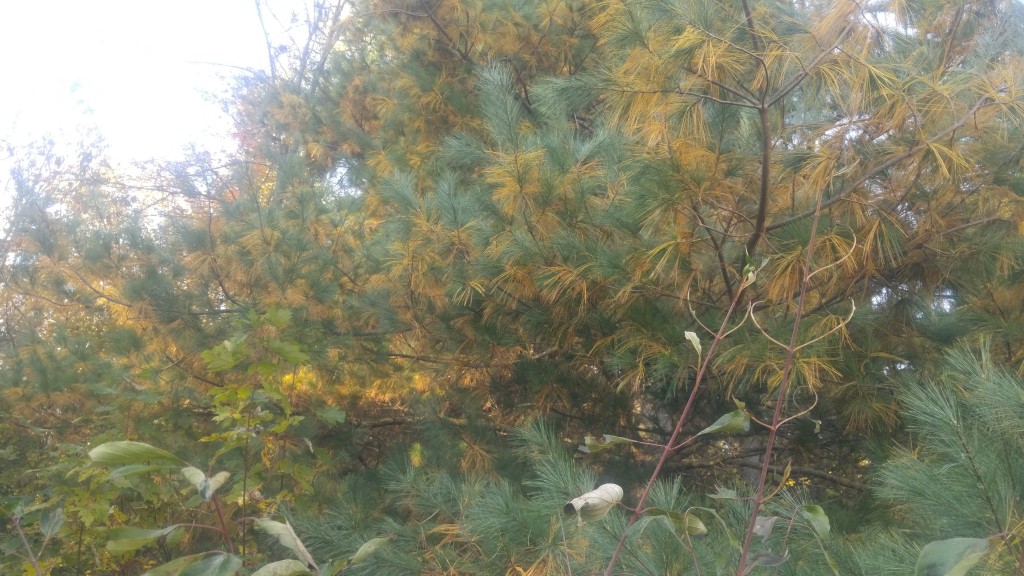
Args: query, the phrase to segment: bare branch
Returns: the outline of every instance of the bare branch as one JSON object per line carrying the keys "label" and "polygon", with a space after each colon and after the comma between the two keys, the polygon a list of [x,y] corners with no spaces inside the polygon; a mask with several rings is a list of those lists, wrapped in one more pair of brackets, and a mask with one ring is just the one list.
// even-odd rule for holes
{"label": "bare branch", "polygon": [[256,10],[261,29],[264,36],[265,47],[267,52],[271,79],[272,83],[277,83],[277,66],[275,54],[265,22],[262,7],[262,0],[254,0]]}

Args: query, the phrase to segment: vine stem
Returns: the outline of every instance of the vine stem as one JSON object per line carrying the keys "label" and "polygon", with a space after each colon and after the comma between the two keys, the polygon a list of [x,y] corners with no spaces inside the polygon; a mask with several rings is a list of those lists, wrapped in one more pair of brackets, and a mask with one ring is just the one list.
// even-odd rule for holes
{"label": "vine stem", "polygon": [[221,531],[225,540],[229,553],[234,554],[235,552],[234,545],[224,517],[218,496],[215,493],[212,497],[212,501],[214,505],[221,528]]}
{"label": "vine stem", "polygon": [[[246,416],[246,434],[242,452],[243,461],[242,494],[241,507],[242,513],[247,513],[247,505],[248,489],[247,485],[249,469],[249,442],[251,437],[253,406],[249,401]],[[240,548],[241,553],[244,555],[247,548],[248,525],[244,525],[242,530]]]}
{"label": "vine stem", "polygon": [[818,191],[816,207],[806,251],[803,274],[789,344],[785,347],[786,353],[781,379],[779,385],[767,442],[753,501],[753,507],[747,526],[736,571],[736,576],[742,576],[748,573],[747,563],[757,518],[766,500],[764,495],[769,471],[771,467],[772,452],[778,431],[785,422],[782,415],[795,362],[795,354],[798,348],[799,330],[801,324],[813,267],[813,257],[817,242],[817,232],[820,219],[824,189]]}
{"label": "vine stem", "polygon": [[644,511],[644,505],[650,493],[651,488],[659,476],[669,456],[682,446],[676,446],[676,441],[680,435],[693,407],[702,383],[718,345],[729,332],[728,328],[729,322],[737,307],[744,290],[751,282],[745,277],[735,294],[715,336],[708,348],[707,354],[699,366],[690,395],[668,441],[665,445],[653,472],[637,502],[635,509],[621,537],[605,571],[603,576],[611,576],[627,540],[630,528],[637,522]]}

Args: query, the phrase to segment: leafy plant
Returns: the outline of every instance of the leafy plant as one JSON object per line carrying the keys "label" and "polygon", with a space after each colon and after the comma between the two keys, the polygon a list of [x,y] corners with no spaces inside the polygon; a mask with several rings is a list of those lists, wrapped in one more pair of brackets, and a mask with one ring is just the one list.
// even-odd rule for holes
{"label": "leafy plant", "polygon": [[310,555],[290,525],[265,518],[248,518],[232,519],[225,514],[223,504],[217,492],[224,486],[231,475],[224,470],[210,476],[171,453],[144,443],[131,441],[116,441],[102,444],[89,451],[89,458],[96,464],[116,466],[110,473],[111,478],[124,479],[162,469],[177,469],[203,500],[213,505],[218,523],[213,526],[190,523],[172,525],[157,529],[150,529],[125,526],[107,530],[107,550],[114,553],[132,552],[144,546],[155,544],[168,545],[181,541],[183,532],[196,530],[213,532],[224,543],[226,550],[210,550],[176,558],[146,571],[145,576],[172,576],[198,574],[220,576],[235,574],[242,567],[244,559],[236,549],[235,540],[237,526],[251,524],[256,528],[275,537],[280,544],[294,553],[300,560],[282,560],[266,564],[252,572],[254,576],[336,575],[348,566],[362,562],[381,546],[386,539],[367,542],[367,547],[352,557],[320,567]]}
{"label": "leafy plant", "polygon": [[[59,562],[59,557],[46,553],[48,545],[57,537],[65,522],[64,508],[45,505],[32,504],[21,498],[7,498],[0,510],[0,519],[6,520],[9,529],[6,537],[0,540],[0,548],[5,556],[9,554],[22,560],[25,573],[35,576],[48,576]],[[33,532],[37,532],[42,537],[40,541]]]}
{"label": "leafy plant", "polygon": [[[1024,363],[1023,227],[1024,23],[1019,2],[922,0],[807,2],[691,0],[582,1],[340,0],[313,2],[286,39],[268,39],[269,70],[235,78],[226,106],[236,120],[239,149],[224,160],[199,151],[129,179],[90,141],[70,155],[53,143],[16,151],[10,209],[0,244],[0,494],[40,494],[25,507],[63,508],[67,526],[48,539],[32,512],[11,526],[4,547],[48,569],[51,554],[78,572],[140,572],[158,562],[167,574],[246,569],[264,560],[246,545],[254,518],[290,511],[289,523],[258,522],[296,556],[260,568],[268,574],[318,569],[387,574],[939,573],[1020,571],[1017,446],[1013,375]],[[946,364],[945,353],[968,337],[982,373]],[[85,447],[100,444],[98,458],[114,468],[102,487],[98,468],[79,468]],[[568,517],[565,505],[609,483],[623,490],[582,504]],[[1007,380],[996,393],[973,388],[993,374]],[[117,558],[94,547],[103,524]],[[207,469],[177,458],[183,451],[204,455]],[[21,557],[6,556],[2,569],[25,570]],[[201,531],[221,538],[216,547],[192,537]]]}

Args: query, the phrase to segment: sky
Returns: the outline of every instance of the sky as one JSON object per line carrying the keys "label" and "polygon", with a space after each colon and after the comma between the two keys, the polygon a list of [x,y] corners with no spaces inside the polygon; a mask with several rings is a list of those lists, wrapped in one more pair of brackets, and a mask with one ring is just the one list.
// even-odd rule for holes
{"label": "sky", "polygon": [[[4,79],[0,94],[0,142],[23,144],[50,134],[59,141],[75,141],[78,130],[96,128],[106,140],[114,160],[128,162],[156,158],[177,158],[191,141],[205,148],[223,148],[229,125],[227,117],[210,97],[228,86],[222,76],[241,72],[236,68],[267,69],[267,53],[254,0],[6,0],[0,6],[0,55]],[[303,5],[298,0],[263,0],[270,8],[264,14],[269,30],[279,30],[288,25],[289,10]]]}

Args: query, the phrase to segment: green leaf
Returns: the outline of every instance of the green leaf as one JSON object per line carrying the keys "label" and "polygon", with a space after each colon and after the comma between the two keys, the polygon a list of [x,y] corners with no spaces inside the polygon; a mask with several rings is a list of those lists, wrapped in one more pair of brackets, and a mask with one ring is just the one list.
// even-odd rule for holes
{"label": "green leaf", "polygon": [[622,444],[634,443],[635,441],[627,438],[606,434],[604,434],[601,441],[591,436],[585,436],[584,440],[585,444],[579,446],[579,450],[584,453],[595,453]]}
{"label": "green leaf", "polygon": [[163,538],[162,545],[171,548],[177,547],[186,536],[188,531],[184,530],[175,530],[171,532],[165,537]]}
{"label": "green leaf", "polygon": [[821,550],[826,561],[835,576],[842,576],[838,564],[826,550],[823,547]]}
{"label": "green leaf", "polygon": [[391,540],[390,536],[374,538],[362,544],[358,550],[348,560],[345,566],[349,566],[363,562],[375,553],[385,544]]}
{"label": "green leaf", "polygon": [[915,568],[914,576],[963,576],[978,562],[988,549],[989,543],[987,539],[969,538],[955,538],[946,540],[932,542],[924,546],[919,555]]}
{"label": "green leaf", "polygon": [[742,547],[739,538],[734,534],[729,526],[725,521],[714,509],[701,507],[693,507],[687,512],[697,511],[706,512],[716,519],[723,531],[726,535],[731,545],[738,550]]}
{"label": "green leaf", "polygon": [[339,408],[332,406],[326,407],[316,411],[317,418],[322,422],[329,425],[337,425],[345,422],[347,417],[347,413]]}
{"label": "green leaf", "polygon": [[824,538],[830,533],[830,524],[829,519],[822,508],[817,505],[809,504],[800,507],[800,514],[812,527],[819,537]]}
{"label": "green leaf", "polygon": [[342,571],[348,564],[348,558],[344,558],[333,561],[322,567],[318,573],[318,576],[336,576],[340,575]]}
{"label": "green leaf", "polygon": [[248,351],[245,345],[245,336],[239,336],[232,339],[224,341],[219,345],[200,353],[200,355],[207,364],[208,369],[214,372],[218,372],[225,371],[234,367],[244,358]]}
{"label": "green leaf", "polygon": [[288,309],[280,308],[273,306],[267,310],[264,316],[267,322],[279,329],[286,327],[290,323],[291,317],[291,311]]}
{"label": "green leaf", "polygon": [[169,466],[165,465],[134,464],[119,467],[110,471],[108,478],[111,480],[115,480],[131,476],[148,473],[154,471],[163,469]]}
{"label": "green leaf", "polygon": [[223,341],[221,345],[227,352],[234,353],[239,352],[245,349],[244,344],[245,337],[240,335],[231,339]]}
{"label": "green leaf", "polygon": [[309,356],[301,350],[298,344],[291,342],[287,342],[275,339],[268,342],[268,348],[279,356],[288,363],[296,364],[300,364],[309,360]]}
{"label": "green leaf", "polygon": [[142,576],[180,576],[184,570],[193,564],[213,554],[219,553],[211,551],[193,555],[181,557],[151,569],[144,573]]}
{"label": "green leaf", "polygon": [[180,576],[233,576],[242,565],[242,559],[232,554],[224,553],[219,553],[206,557],[206,558],[192,564],[182,572]]}
{"label": "green leaf", "polygon": [[758,516],[755,521],[755,525],[753,531],[755,535],[760,536],[762,540],[766,540],[770,536],[775,524],[779,518],[778,516]]}
{"label": "green leaf", "polygon": [[315,562],[298,537],[288,522],[282,523],[265,518],[257,519],[254,524],[256,528],[276,537],[279,543],[293,551],[300,559],[310,566],[316,566]]}
{"label": "green leaf", "polygon": [[106,546],[107,550],[114,553],[128,552],[133,551],[155,541],[160,538],[166,536],[179,528],[178,524],[162,529],[147,529],[132,527],[120,527],[111,529],[106,532],[108,540]]}
{"label": "green leaf", "polygon": [[688,534],[691,536],[702,536],[708,533],[708,530],[701,520],[688,512],[681,512],[656,508],[649,508],[643,513],[653,517],[660,517],[665,519],[671,529],[678,534]]}
{"label": "green leaf", "polygon": [[204,500],[209,501],[213,495],[227,480],[230,476],[230,473],[225,471],[220,472],[211,477],[207,477],[203,471],[193,467],[187,467],[182,469],[182,473],[192,486],[196,488],[199,494]]}
{"label": "green leaf", "polygon": [[253,572],[250,576],[299,576],[313,574],[305,565],[297,560],[291,559],[287,559],[268,564]]}
{"label": "green leaf", "polygon": [[745,261],[742,273],[746,283],[752,283],[756,278],[756,272],[757,270],[751,257],[748,252],[745,256]]}
{"label": "green leaf", "polygon": [[65,516],[63,508],[61,507],[45,512],[40,519],[40,529],[43,535],[47,538],[54,536],[60,529],[63,525],[65,521]]}
{"label": "green leaf", "polygon": [[115,441],[105,443],[89,451],[88,455],[93,462],[104,464],[122,465],[141,464],[160,464],[170,466],[179,466],[188,465],[185,461],[169,452],[141,442],[129,441]]}
{"label": "green leaf", "polygon": [[723,434],[730,433],[747,432],[750,428],[750,418],[744,410],[738,409],[724,415],[717,420],[711,425],[696,434],[698,436],[706,434],[717,433]]}
{"label": "green leaf", "polygon": [[9,515],[13,518],[20,518],[24,505],[24,498],[20,496],[8,496],[0,499],[0,512]]}

